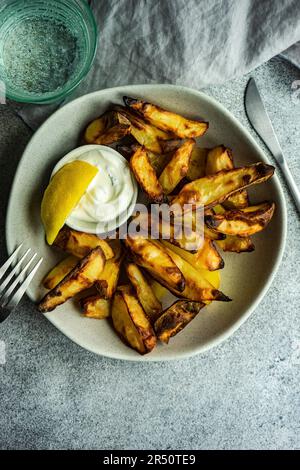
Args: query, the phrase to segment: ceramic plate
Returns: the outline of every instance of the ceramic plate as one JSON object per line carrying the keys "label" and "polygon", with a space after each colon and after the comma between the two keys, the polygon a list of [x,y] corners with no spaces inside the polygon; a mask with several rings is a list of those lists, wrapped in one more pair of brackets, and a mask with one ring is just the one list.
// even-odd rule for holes
{"label": "ceramic plate", "polygon": [[[201,146],[214,146],[218,144],[224,144],[233,150],[236,165],[245,165],[260,161],[268,163],[268,159],[250,135],[228,111],[214,100],[202,93],[182,87],[166,85],[140,85],[107,89],[81,97],[60,109],[47,120],[35,134],[26,148],[17,172],[11,194],[7,218],[7,244],[9,253],[23,241],[27,247],[33,247],[44,259],[41,269],[28,290],[29,297],[35,302],[42,297],[41,281],[43,277],[62,255],[46,245],[40,217],[40,206],[42,195],[54,167],[58,160],[78,145],[78,137],[87,124],[102,113],[113,103],[121,103],[123,95],[138,97],[192,118],[202,118],[209,122],[209,129],[206,136],[201,139]],[[76,304],[70,301],[45,316],[63,333],[84,348],[98,354],[119,359],[145,361],[167,360],[185,358],[204,351],[221,342],[234,332],[251,314],[265,295],[279,266],[283,251],[286,235],[286,210],[282,190],[276,175],[270,181],[249,190],[252,203],[269,199],[275,201],[276,209],[274,217],[267,229],[254,237],[255,251],[251,253],[235,254],[224,254],[225,267],[222,272],[221,290],[234,301],[226,303],[216,301],[204,309],[183,331],[170,341],[168,346],[160,345],[150,354],[141,356],[123,344],[110,326],[110,322],[83,318]]]}

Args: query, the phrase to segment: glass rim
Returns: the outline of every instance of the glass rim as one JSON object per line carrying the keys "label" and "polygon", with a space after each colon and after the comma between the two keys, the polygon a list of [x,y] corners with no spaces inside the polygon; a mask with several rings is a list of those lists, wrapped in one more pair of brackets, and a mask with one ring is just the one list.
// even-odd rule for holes
{"label": "glass rim", "polygon": [[[40,94],[35,93],[29,94],[14,91],[10,89],[9,85],[6,85],[5,80],[3,81],[5,85],[5,94],[7,99],[22,103],[33,104],[48,104],[62,100],[74,91],[84,79],[90,70],[94,61],[96,55],[98,38],[98,30],[94,14],[86,0],[74,0],[80,3],[91,21],[92,30],[94,35],[93,40],[90,42],[91,48],[88,61],[84,65],[79,74],[72,80],[69,83],[65,84],[63,88],[58,91],[48,92]],[[85,19],[83,23],[87,23]]]}

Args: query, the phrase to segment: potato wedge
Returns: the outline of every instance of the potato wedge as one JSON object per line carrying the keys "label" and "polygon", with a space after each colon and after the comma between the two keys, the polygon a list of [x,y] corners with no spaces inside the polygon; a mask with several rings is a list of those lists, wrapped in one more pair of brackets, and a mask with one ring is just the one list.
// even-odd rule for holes
{"label": "potato wedge", "polygon": [[95,283],[95,287],[99,292],[100,297],[106,299],[112,299],[113,295],[116,290],[119,278],[120,273],[120,269],[123,258],[117,259],[111,259],[106,261],[104,268],[101,274]]}
{"label": "potato wedge", "polygon": [[[250,237],[240,237],[237,235],[228,235],[222,234],[224,238],[222,239],[216,240],[216,243],[223,251],[239,253],[247,252],[251,252],[255,250],[255,246]],[[225,211],[224,207],[218,204],[208,215],[223,214]]]}
{"label": "potato wedge", "polygon": [[144,147],[139,147],[132,156],[130,160],[130,167],[134,174],[139,184],[150,200],[159,203],[163,202],[164,196],[163,189],[157,177],[154,169],[151,164],[146,151]]}
{"label": "potato wedge", "polygon": [[114,327],[122,339],[130,346],[141,354],[149,353],[156,345],[156,336],[148,318],[134,293],[132,288],[128,285],[119,287],[114,297],[112,309],[112,318]]}
{"label": "potato wedge", "polygon": [[100,136],[95,140],[94,144],[101,145],[107,145],[107,146],[119,141],[125,136],[129,134],[131,128],[130,123],[126,124],[119,124],[112,127],[106,130],[104,134]]}
{"label": "potato wedge", "polygon": [[202,136],[208,130],[208,122],[190,120],[182,116],[172,112],[170,112],[150,103],[124,96],[123,98],[125,105],[137,112],[150,123],[158,128],[171,133],[181,138],[193,138]]}
{"label": "potato wedge", "polygon": [[264,202],[255,206],[246,207],[248,208],[226,211],[222,214],[209,215],[205,216],[205,223],[210,227],[226,235],[238,235],[241,237],[248,237],[264,229],[270,221],[274,213],[275,208],[275,204],[271,202]]}
{"label": "potato wedge", "polygon": [[169,292],[165,287],[153,278],[149,278],[149,283],[154,294],[159,301],[161,301],[165,295],[167,295]]}
{"label": "potato wedge", "polygon": [[188,139],[175,151],[169,163],[165,167],[160,175],[159,180],[165,194],[170,194],[184,177],[185,177],[188,171],[191,155],[195,142],[193,139]]}
{"label": "potato wedge", "polygon": [[38,305],[39,311],[45,313],[53,310],[58,306],[62,304],[80,292],[93,286],[103,270],[106,261],[104,253],[100,247],[96,247],[86,257],[79,261],[77,265],[73,269],[57,286],[48,293],[45,296]]}
{"label": "potato wedge", "polygon": [[193,181],[200,178],[204,177],[206,174],[205,169],[206,171],[206,160],[208,152],[208,149],[205,148],[195,147],[194,146],[191,156],[189,164],[189,168],[186,177],[189,181]]}
{"label": "potato wedge", "polygon": [[206,161],[206,165],[205,174],[208,175],[212,175],[220,171],[225,170],[230,170],[234,168],[233,161],[233,157],[231,149],[227,148],[223,145],[220,145],[208,150]]}
{"label": "potato wedge", "polygon": [[156,333],[159,340],[167,344],[171,338],[181,331],[184,327],[188,325],[205,305],[204,303],[184,300],[178,300],[172,304],[169,308],[165,310],[155,323],[154,328]]}
{"label": "potato wedge", "polygon": [[95,120],[90,123],[87,127],[84,134],[84,142],[87,144],[95,144],[108,145],[118,141],[130,133],[131,127],[129,120],[124,116],[122,114],[115,111],[106,111],[102,116]]}
{"label": "potato wedge", "polygon": [[[164,242],[164,246],[168,254],[176,265],[183,275],[185,280],[185,286],[184,290],[180,292],[169,285],[166,284],[164,280],[159,280],[164,286],[176,295],[194,301],[207,301],[211,300],[228,301],[232,300],[227,297],[227,296],[217,289],[196,269],[192,265],[179,255],[172,249],[167,248]],[[153,241],[157,246],[161,242]]]}
{"label": "potato wedge", "polygon": [[[211,174],[226,169],[230,169],[234,168],[232,154],[230,150],[222,146],[211,150],[210,155],[210,162],[209,160],[210,167],[207,167],[207,172]],[[250,252],[255,249],[254,245],[250,237],[246,237],[242,238],[238,236],[225,236],[225,239],[217,243],[220,248],[225,251],[240,253],[245,252]],[[223,206],[218,205],[213,209],[218,213],[223,213],[225,209],[246,208],[249,204],[249,200],[247,190],[243,190],[235,193],[223,202]]]}
{"label": "potato wedge", "polygon": [[[162,240],[162,244],[167,248],[183,258],[197,270],[204,277],[215,287],[214,281],[210,279],[209,273],[216,271],[224,267],[224,262],[217,251],[218,250],[212,251],[212,260],[207,259],[206,253],[206,249],[205,244],[203,248],[205,253],[197,254],[199,253],[190,253],[176,246],[171,245],[171,243],[165,240]],[[207,249],[207,253],[211,253],[209,246]]]}
{"label": "potato wedge", "polygon": [[[190,263],[195,269],[199,271],[201,275],[217,289],[219,289],[221,281],[220,271],[209,271],[199,268],[193,264],[193,259]],[[161,301],[168,293],[168,289],[154,279],[152,277],[150,280],[150,284],[153,291],[154,292],[156,297]],[[175,249],[188,254],[189,255],[191,254],[186,252],[185,252],[179,248],[175,247]],[[178,254],[180,255],[179,251]]]}
{"label": "potato wedge", "polygon": [[135,263],[146,269],[152,276],[165,285],[181,292],[184,290],[185,282],[184,277],[180,270],[172,260],[166,250],[162,245],[158,245],[152,240],[146,239],[138,236],[133,238],[128,236],[125,241],[126,246],[129,248],[133,256]]}
{"label": "potato wedge", "polygon": [[159,238],[169,240],[172,244],[188,251],[197,251],[202,244],[202,239],[201,235],[188,226],[184,228],[181,223],[173,223],[170,221],[166,220],[158,215],[151,213],[153,214],[139,214],[139,222],[143,228],[148,229],[149,236],[154,239]]}
{"label": "potato wedge", "polygon": [[242,253],[243,252],[250,252],[254,251],[255,247],[250,237],[245,237],[233,236],[227,235],[225,239],[217,241],[217,244],[223,251],[228,252]]}
{"label": "potato wedge", "polygon": [[178,204],[182,207],[186,204],[191,204],[195,208],[204,206],[207,207],[212,207],[224,201],[235,192],[255,184],[258,184],[268,180],[274,173],[275,168],[270,165],[262,163],[257,163],[252,165],[234,169],[221,171],[214,175],[207,176],[186,184],[179,194],[172,199],[172,204]]}
{"label": "potato wedge", "polygon": [[62,281],[67,274],[78,264],[79,260],[76,256],[71,255],[61,261],[47,274],[42,283],[45,288],[50,290],[54,288],[58,283]]}
{"label": "potato wedge", "polygon": [[186,251],[195,252],[201,247],[203,241],[201,234],[187,228],[185,230],[178,224],[167,224],[164,220],[160,220],[159,227],[160,237],[163,239],[168,239],[172,244],[181,248]]}
{"label": "potato wedge", "polygon": [[151,151],[155,153],[161,154],[163,153],[163,149],[160,143],[160,141],[168,140],[172,138],[172,135],[157,128],[144,120],[137,114],[128,108],[127,107],[117,106],[115,109],[129,120],[131,125],[131,134],[137,141],[140,145]]}
{"label": "potato wedge", "polygon": [[107,260],[114,256],[114,253],[111,247],[107,241],[100,238],[97,235],[76,231],[66,226],[64,226],[59,233],[53,245],[60,248],[64,251],[78,257],[78,258],[82,258],[88,254],[91,250],[99,246],[103,251]]}
{"label": "potato wedge", "polygon": [[[208,152],[206,164],[206,175],[212,175],[220,171],[225,170],[230,170],[234,169],[233,158],[232,151],[222,145],[212,149]],[[248,195],[246,190],[242,190],[237,192],[224,201],[224,208],[243,208],[248,206],[249,202]]]}
{"label": "potato wedge", "polygon": [[79,301],[83,311],[83,315],[90,318],[101,319],[106,318],[110,316],[111,302],[110,300],[102,298],[100,295],[89,296],[84,298]]}
{"label": "potato wedge", "polygon": [[147,154],[150,162],[155,171],[157,176],[159,177],[166,166],[170,161],[172,157],[172,153],[167,153],[160,155],[154,153],[147,150]]}
{"label": "potato wedge", "polygon": [[[184,213],[184,221],[191,226],[192,230],[198,234],[198,239],[202,231],[203,231],[204,237],[209,239],[212,240],[220,240],[225,238],[226,236],[220,233],[209,228],[204,222],[204,220],[202,223],[201,217],[203,216],[202,212],[200,212],[198,221],[197,223],[196,216],[196,211],[192,210],[194,211]],[[179,218],[174,217],[174,221],[178,220],[182,220],[181,214],[179,214]],[[209,210],[207,210],[203,212],[207,215],[208,211]]]}
{"label": "potato wedge", "polygon": [[204,238],[203,246],[199,249],[195,255],[196,263],[200,265],[204,269],[211,271],[219,270],[224,268],[224,262],[221,256],[217,250],[212,240]]}
{"label": "potato wedge", "polygon": [[166,154],[172,153],[171,154],[181,146],[183,142],[182,139],[172,139],[170,140],[163,140],[160,142],[163,152],[164,156]]}
{"label": "potato wedge", "polygon": [[108,239],[107,242],[112,250],[114,254],[113,258],[114,260],[118,260],[122,255],[123,251],[121,243],[119,239]]}
{"label": "potato wedge", "polygon": [[[155,171],[156,175],[159,176],[167,164],[172,158],[173,152],[165,153],[161,155],[154,153],[147,149],[147,155],[151,165]],[[138,144],[132,144],[131,146],[119,145],[117,149],[126,159],[130,159],[134,152],[141,146]]]}
{"label": "potato wedge", "polygon": [[161,304],[155,295],[148,280],[147,280],[138,266],[134,263],[126,263],[126,271],[129,279],[135,290],[137,297],[149,319],[151,323],[154,323],[161,313],[162,309],[162,305]]}
{"label": "potato wedge", "polygon": [[205,224],[204,225],[204,237],[213,241],[222,240],[226,238],[226,236],[220,233],[215,231],[210,228]]}
{"label": "potato wedge", "polygon": [[105,124],[105,119],[102,117],[95,119],[91,122],[89,124],[87,127],[84,132],[83,139],[83,143],[86,144],[94,144],[95,140],[102,134],[104,133],[106,125]]}
{"label": "potato wedge", "polygon": [[114,296],[112,303],[112,309],[111,314],[112,318],[113,326],[115,330],[124,343],[134,349],[141,354],[145,354],[147,352],[142,338],[139,334],[130,316],[126,305],[120,292],[117,291]]}

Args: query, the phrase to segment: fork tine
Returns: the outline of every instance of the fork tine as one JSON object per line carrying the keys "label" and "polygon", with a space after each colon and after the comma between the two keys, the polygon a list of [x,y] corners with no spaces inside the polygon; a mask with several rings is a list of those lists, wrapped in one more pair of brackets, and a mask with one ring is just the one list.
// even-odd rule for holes
{"label": "fork tine", "polygon": [[32,249],[29,248],[22,257],[19,261],[14,268],[0,286],[0,294],[4,291],[5,287],[9,284],[14,275],[18,273],[21,266],[24,260]]}
{"label": "fork tine", "polygon": [[35,266],[27,278],[22,284],[11,299],[10,301],[7,305],[8,308],[12,308],[16,307],[25,293],[28,287],[36,273],[43,260],[43,258],[41,258]]}
{"label": "fork tine", "polygon": [[4,294],[1,301],[0,306],[4,307],[7,303],[8,302],[11,295],[14,291],[18,284],[23,281],[23,277],[26,273],[29,267],[37,255],[37,253],[35,253],[22,270],[15,280]]}
{"label": "fork tine", "polygon": [[23,244],[24,243],[20,244],[8,259],[2,266],[0,269],[0,279],[1,279],[14,260],[17,256],[20,250],[23,245]]}

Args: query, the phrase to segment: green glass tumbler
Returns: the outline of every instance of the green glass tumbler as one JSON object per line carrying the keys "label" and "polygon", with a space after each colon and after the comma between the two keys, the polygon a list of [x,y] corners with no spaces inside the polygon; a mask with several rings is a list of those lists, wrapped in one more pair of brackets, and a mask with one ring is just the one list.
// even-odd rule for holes
{"label": "green glass tumbler", "polygon": [[20,102],[43,104],[51,103],[63,99],[75,89],[85,77],[91,68],[95,56],[97,45],[97,28],[94,16],[86,0],[2,0],[0,8],[0,75],[2,94],[4,89],[7,98]]}

